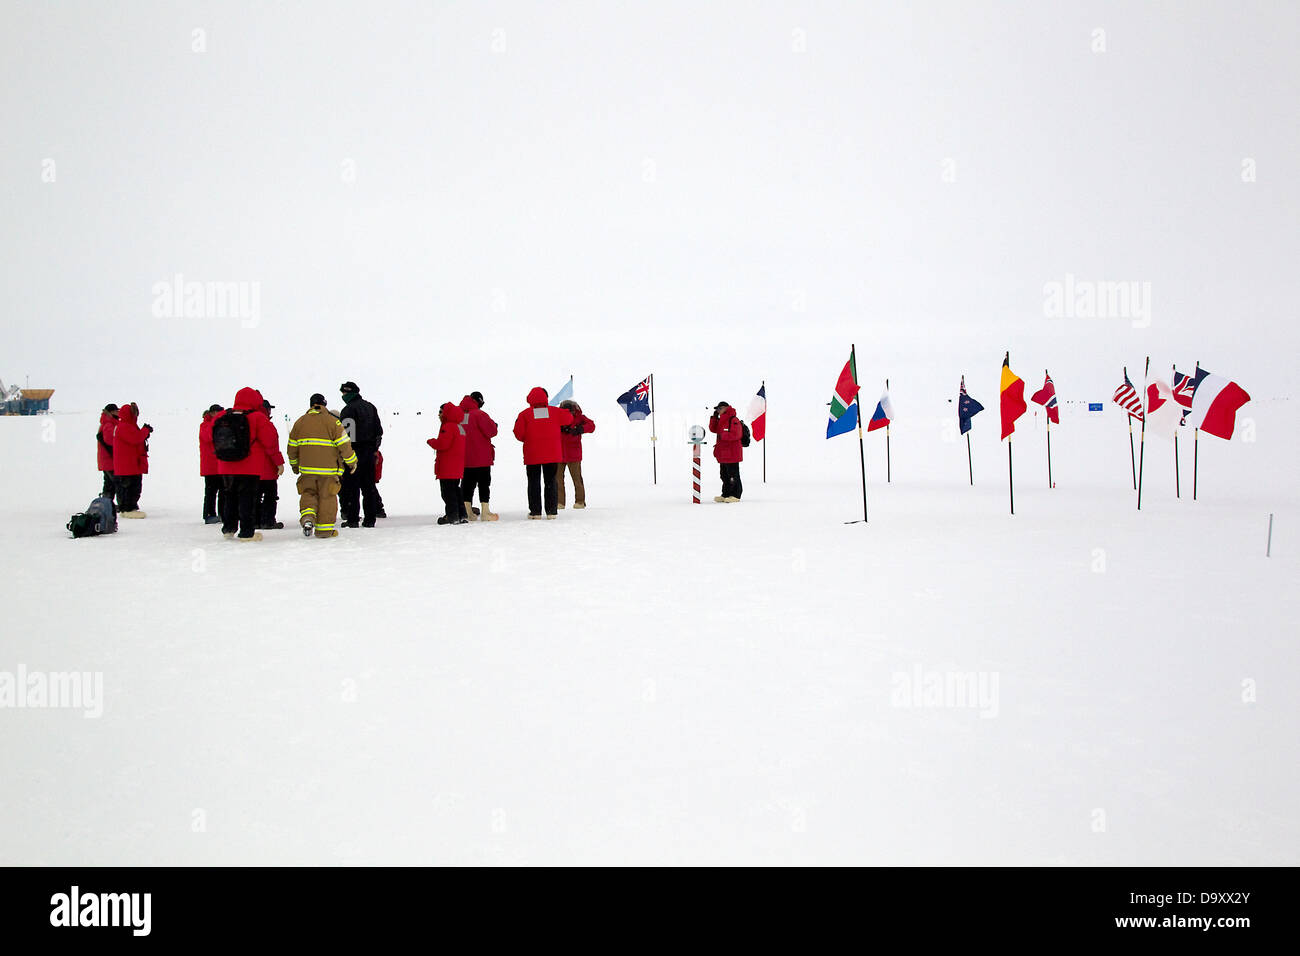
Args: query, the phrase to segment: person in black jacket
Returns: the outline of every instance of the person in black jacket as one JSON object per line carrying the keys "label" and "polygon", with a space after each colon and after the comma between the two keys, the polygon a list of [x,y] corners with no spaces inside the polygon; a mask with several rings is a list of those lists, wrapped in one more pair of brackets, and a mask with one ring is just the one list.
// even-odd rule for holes
{"label": "person in black jacket", "polygon": [[[383,514],[383,505],[375,484],[375,456],[382,443],[383,431],[378,412],[373,404],[363,399],[355,382],[346,381],[339,387],[344,404],[339,417],[357,456],[357,467],[354,472],[344,472],[341,481],[340,503],[344,528],[375,527],[376,519]],[[358,522],[364,510],[364,519]]]}

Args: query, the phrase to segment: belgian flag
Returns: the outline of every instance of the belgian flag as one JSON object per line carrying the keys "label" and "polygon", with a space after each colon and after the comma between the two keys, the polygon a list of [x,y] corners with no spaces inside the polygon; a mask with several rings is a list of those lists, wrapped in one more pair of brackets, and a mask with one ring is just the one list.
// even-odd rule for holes
{"label": "belgian flag", "polygon": [[1015,421],[1026,412],[1027,406],[1024,396],[1024,382],[1009,369],[1009,352],[1005,354],[1001,375],[1000,396],[1001,438],[1006,439],[1015,431]]}

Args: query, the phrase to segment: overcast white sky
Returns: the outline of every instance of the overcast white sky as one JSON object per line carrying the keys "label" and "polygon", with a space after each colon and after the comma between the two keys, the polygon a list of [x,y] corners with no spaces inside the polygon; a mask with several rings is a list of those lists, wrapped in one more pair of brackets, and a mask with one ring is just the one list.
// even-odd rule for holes
{"label": "overcast white sky", "polygon": [[[1298,294],[1300,5],[1292,3],[685,2],[621,3],[30,3],[0,5],[0,295],[6,342],[0,377],[58,388],[54,407],[71,410],[134,399],[153,406],[200,407],[253,383],[290,408],[353,377],[382,406],[434,403],[480,387],[513,408],[536,382],[555,388],[573,371],[582,397],[599,407],[653,369],[663,405],[745,400],[762,376],[801,406],[815,430],[850,341],[857,342],[865,389],[887,374],[900,392],[948,399],[963,371],[988,400],[1005,348],[1035,388],[1046,365],[1068,398],[1109,398],[1121,364],[1202,362],[1241,381],[1256,397],[1293,393]],[[1069,275],[1151,283],[1151,321],[1045,317],[1043,285]],[[189,281],[258,283],[258,323],[154,315],[154,285],[180,273]]]}

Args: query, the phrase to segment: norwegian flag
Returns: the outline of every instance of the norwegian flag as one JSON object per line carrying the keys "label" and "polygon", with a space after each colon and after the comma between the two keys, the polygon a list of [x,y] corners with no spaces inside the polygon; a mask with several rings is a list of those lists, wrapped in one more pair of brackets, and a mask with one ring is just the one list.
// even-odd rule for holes
{"label": "norwegian flag", "polygon": [[1048,418],[1051,423],[1059,424],[1059,412],[1058,401],[1053,381],[1045,369],[1045,381],[1043,387],[1031,396],[1032,401],[1045,407]]}
{"label": "norwegian flag", "polygon": [[1113,402],[1119,405],[1127,411],[1130,416],[1140,421],[1143,419],[1142,399],[1125,371],[1123,384],[1115,390]]}

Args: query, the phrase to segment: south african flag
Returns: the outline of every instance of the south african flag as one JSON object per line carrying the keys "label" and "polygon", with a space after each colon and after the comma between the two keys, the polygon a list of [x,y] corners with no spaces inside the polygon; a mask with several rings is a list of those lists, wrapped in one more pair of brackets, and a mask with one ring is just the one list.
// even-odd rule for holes
{"label": "south african flag", "polygon": [[855,352],[851,351],[850,357],[839,377],[830,405],[830,415],[827,428],[827,438],[847,433],[858,425],[859,409],[857,398],[859,388],[856,377],[856,365]]}

